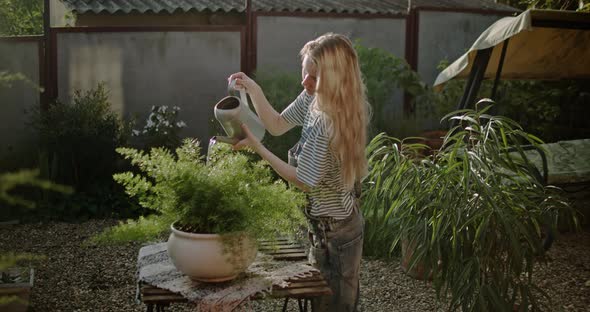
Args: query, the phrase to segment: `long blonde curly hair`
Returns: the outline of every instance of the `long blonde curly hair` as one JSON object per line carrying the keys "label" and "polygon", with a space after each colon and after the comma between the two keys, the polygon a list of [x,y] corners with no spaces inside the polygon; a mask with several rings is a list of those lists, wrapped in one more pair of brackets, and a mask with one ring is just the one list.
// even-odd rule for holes
{"label": "long blonde curly hair", "polygon": [[315,64],[317,71],[316,95],[313,107],[327,115],[331,132],[330,147],[337,156],[341,164],[343,184],[348,188],[352,188],[354,183],[361,180],[367,173],[367,161],[365,151],[367,140],[367,128],[370,116],[370,108],[366,95],[366,88],[363,82],[356,52],[350,40],[345,36],[331,33],[327,33],[304,45],[300,53],[302,58],[308,57]]}

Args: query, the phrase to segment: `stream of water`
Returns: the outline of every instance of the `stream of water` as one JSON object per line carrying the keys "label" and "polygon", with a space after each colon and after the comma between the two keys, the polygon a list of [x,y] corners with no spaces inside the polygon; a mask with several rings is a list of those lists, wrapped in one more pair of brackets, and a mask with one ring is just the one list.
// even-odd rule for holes
{"label": "stream of water", "polygon": [[208,165],[211,158],[212,152],[215,145],[218,141],[217,142],[216,136],[213,136],[209,141],[206,157],[206,164]]}

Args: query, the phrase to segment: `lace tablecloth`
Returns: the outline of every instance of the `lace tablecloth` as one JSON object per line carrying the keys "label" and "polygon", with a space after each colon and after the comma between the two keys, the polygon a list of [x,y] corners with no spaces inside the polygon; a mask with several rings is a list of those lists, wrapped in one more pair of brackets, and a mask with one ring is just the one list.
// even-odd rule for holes
{"label": "lace tablecloth", "polygon": [[233,310],[252,296],[256,294],[267,294],[273,286],[288,287],[288,279],[309,276],[318,271],[304,262],[296,262],[276,261],[271,256],[259,253],[251,266],[235,280],[222,283],[208,283],[193,281],[174,267],[168,255],[165,242],[142,247],[139,252],[138,261],[138,290],[143,282],[156,287],[180,294],[191,302],[195,303],[197,311],[205,312],[210,311],[228,312]]}

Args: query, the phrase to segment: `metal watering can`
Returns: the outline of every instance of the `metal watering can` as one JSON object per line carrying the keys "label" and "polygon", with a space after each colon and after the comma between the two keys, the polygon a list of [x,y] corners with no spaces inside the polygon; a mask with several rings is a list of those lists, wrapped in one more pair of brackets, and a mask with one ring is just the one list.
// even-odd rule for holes
{"label": "metal watering can", "polygon": [[[236,90],[235,85],[235,80],[231,80],[228,86],[228,93],[229,95],[220,100],[214,107],[214,115],[228,136],[215,136],[214,139],[219,142],[234,144],[245,138],[245,134],[241,127],[241,123],[246,124],[249,130],[260,140],[264,137],[265,129],[260,119],[250,108],[247,99],[245,89]],[[239,97],[235,95],[239,92]]]}

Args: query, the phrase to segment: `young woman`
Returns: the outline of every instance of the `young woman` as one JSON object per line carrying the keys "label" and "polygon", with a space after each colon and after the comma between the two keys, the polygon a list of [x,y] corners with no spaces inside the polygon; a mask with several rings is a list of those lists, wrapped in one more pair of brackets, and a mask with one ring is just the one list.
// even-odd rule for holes
{"label": "young woman", "polygon": [[304,91],[280,114],[273,109],[259,86],[243,73],[235,73],[228,78],[236,80],[236,85],[245,89],[249,93],[257,113],[267,130],[273,135],[280,135],[296,126],[302,126],[301,138],[297,145],[289,151],[289,164],[283,161],[264,147],[243,124],[247,137],[233,147],[239,149],[248,146],[266,160],[279,175],[308,193],[309,204],[305,211],[309,224],[311,246],[309,261],[321,271],[331,287],[333,294],[312,301],[312,311],[357,311],[359,295],[359,272],[362,250],[364,220],[359,212],[360,180],[367,172],[365,149],[369,109],[356,53],[349,39],[342,35],[328,33],[304,45],[300,53],[302,60],[302,84]]}

